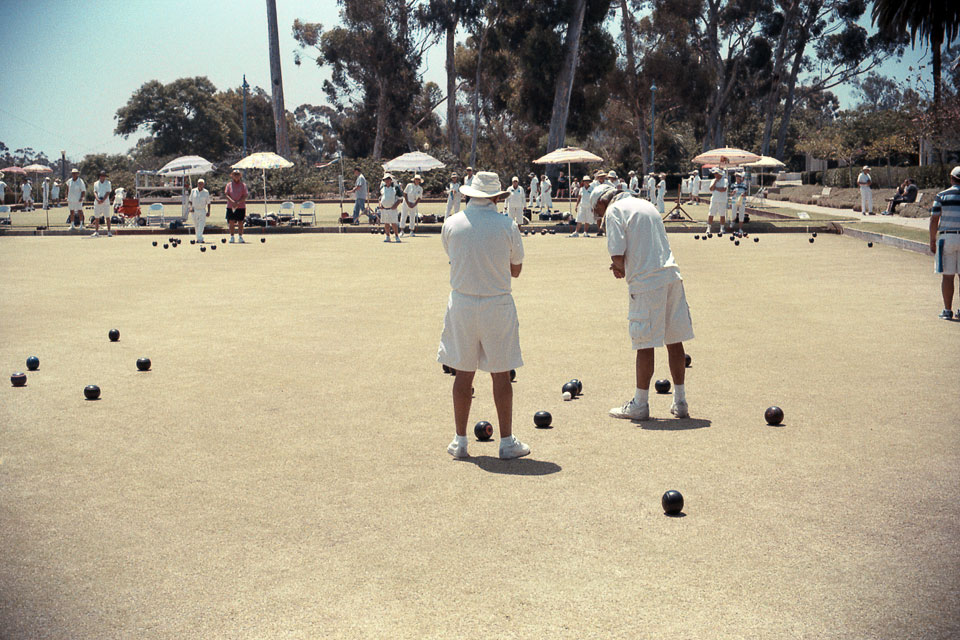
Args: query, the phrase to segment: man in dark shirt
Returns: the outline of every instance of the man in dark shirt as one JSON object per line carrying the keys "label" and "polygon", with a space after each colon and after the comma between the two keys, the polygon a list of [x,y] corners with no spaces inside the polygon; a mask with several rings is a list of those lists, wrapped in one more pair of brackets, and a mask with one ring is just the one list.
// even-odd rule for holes
{"label": "man in dark shirt", "polygon": [[888,208],[883,215],[891,215],[895,213],[896,206],[901,203],[912,203],[916,201],[918,193],[918,188],[912,178],[907,178],[901,186],[897,188],[897,193],[889,202]]}

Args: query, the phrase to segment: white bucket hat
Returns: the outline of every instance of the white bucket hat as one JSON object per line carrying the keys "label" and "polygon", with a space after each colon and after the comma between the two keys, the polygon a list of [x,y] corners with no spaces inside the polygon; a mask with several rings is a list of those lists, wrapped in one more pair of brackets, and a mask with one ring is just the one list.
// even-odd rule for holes
{"label": "white bucket hat", "polygon": [[507,194],[508,192],[503,190],[497,173],[493,172],[482,171],[474,174],[474,178],[471,185],[460,187],[460,193],[468,197],[479,198],[492,198]]}
{"label": "white bucket hat", "polygon": [[870,167],[868,166],[864,166],[862,169],[862,171],[869,171],[870,169]]}
{"label": "white bucket hat", "polygon": [[952,178],[960,179],[960,166],[955,166],[952,170],[950,174]]}

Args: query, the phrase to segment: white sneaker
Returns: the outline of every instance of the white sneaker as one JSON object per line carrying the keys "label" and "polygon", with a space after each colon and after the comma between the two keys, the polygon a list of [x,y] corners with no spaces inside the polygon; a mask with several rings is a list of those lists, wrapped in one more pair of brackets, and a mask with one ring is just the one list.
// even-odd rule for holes
{"label": "white sneaker", "polygon": [[466,444],[462,445],[459,445],[456,436],[453,441],[448,445],[447,450],[448,453],[455,458],[459,459],[469,457]]}
{"label": "white sneaker", "polygon": [[90,236],[92,238],[96,238],[100,237],[98,232],[94,231]]}
{"label": "white sneaker", "polygon": [[229,240],[229,243],[235,243],[235,240],[233,236],[231,236]]}
{"label": "white sneaker", "polygon": [[584,233],[582,237],[586,238],[590,238],[591,237],[588,233]]}
{"label": "white sneaker", "polygon": [[416,237],[414,236],[416,235],[414,231],[411,231],[409,235],[412,237]]}
{"label": "white sneaker", "polygon": [[502,440],[499,449],[499,458],[503,460],[517,458],[529,455],[531,449],[527,445],[521,442],[514,437],[511,442],[505,444]]}
{"label": "white sneaker", "polygon": [[396,237],[395,242],[397,243],[401,243],[400,237],[398,237],[400,236]]}
{"label": "white sneaker", "polygon": [[575,238],[579,237],[580,234],[576,232],[572,233],[567,237],[573,238]]}
{"label": "white sneaker", "polygon": [[401,231],[399,235],[398,234],[398,238],[404,236],[404,232]]}
{"label": "white sneaker", "polygon": [[689,418],[688,404],[686,401],[678,402],[674,401],[670,409],[670,413],[676,417],[681,419],[685,418]]}
{"label": "white sneaker", "polygon": [[610,417],[633,420],[649,420],[649,404],[637,405],[632,398],[621,407],[616,407],[609,410]]}
{"label": "white sneaker", "polygon": [[391,241],[389,236],[387,236],[383,241],[383,242],[388,243],[392,242]]}
{"label": "white sneaker", "polygon": [[196,242],[198,244],[204,244],[204,240],[201,238],[199,239],[197,239]]}
{"label": "white sneaker", "polygon": [[107,233],[107,237],[113,237],[112,231],[108,231]]}
{"label": "white sneaker", "polygon": [[238,243],[242,243],[241,244],[245,243],[243,236],[239,236]]}

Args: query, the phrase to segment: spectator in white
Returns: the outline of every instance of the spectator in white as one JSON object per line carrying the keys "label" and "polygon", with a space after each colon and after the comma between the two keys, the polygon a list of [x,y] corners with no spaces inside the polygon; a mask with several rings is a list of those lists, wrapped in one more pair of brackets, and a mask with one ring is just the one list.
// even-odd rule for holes
{"label": "spectator in white", "polygon": [[693,171],[691,174],[691,202],[698,204],[700,203],[700,193],[702,186],[702,180],[699,171]]}
{"label": "spectator in white", "polygon": [[597,170],[594,175],[593,187],[595,188],[599,185],[608,184],[608,175],[606,172]]}
{"label": "spectator in white", "polygon": [[608,182],[616,188],[622,191],[622,184],[617,175],[615,171],[611,170],[607,174]]}
{"label": "spectator in white", "polygon": [[86,192],[86,186],[83,180],[79,176],[79,170],[74,167],[71,171],[71,178],[66,182],[67,198],[67,203],[70,214],[71,229],[82,229],[84,221],[83,210],[83,202]]}
{"label": "spectator in white", "polygon": [[51,198],[53,206],[58,206],[59,204],[60,191],[61,183],[59,179],[55,179],[53,183],[51,190]]}
{"label": "spectator in white", "polygon": [[524,219],[523,210],[525,199],[524,188],[520,185],[518,176],[514,176],[511,182],[511,186],[507,188],[506,205],[506,214],[517,223],[518,227],[522,227],[525,221]]}
{"label": "spectator in white", "polygon": [[639,185],[639,181],[635,171],[632,170],[628,172],[629,178],[629,183],[628,187],[630,191],[633,195],[638,195]]}
{"label": "spectator in white", "polygon": [[552,208],[552,184],[548,176],[545,174],[541,176],[540,187],[540,205],[549,212]]}
{"label": "spectator in white", "polygon": [[[941,286],[944,308],[939,317],[948,320],[953,319],[952,304],[955,289],[954,280],[960,273],[960,166],[955,166],[950,173],[951,187],[937,194],[931,209],[931,215],[929,227],[931,252],[935,254],[935,271],[942,276]],[[960,308],[958,308],[956,317],[960,320]]]}
{"label": "spectator in white", "polygon": [[519,339],[519,326],[516,308],[511,292],[511,279],[520,276],[524,254],[520,231],[513,219],[498,214],[496,203],[506,194],[496,173],[479,171],[471,186],[463,186],[462,193],[471,199],[463,211],[445,220],[441,235],[442,244],[449,258],[451,288],[437,360],[457,371],[452,392],[456,435],[446,450],[455,458],[468,457],[466,428],[472,402],[472,386],[477,369],[490,372],[500,431],[499,458],[508,459],[528,455],[531,449],[512,435],[513,394],[509,372],[523,365]]}
{"label": "spectator in white", "polygon": [[384,242],[390,242],[390,234],[392,228],[396,239],[397,244],[401,242],[399,235],[399,217],[398,208],[401,202],[400,191],[393,183],[393,176],[388,173],[383,176],[383,185],[379,202],[379,211],[381,222],[383,223],[385,236]]}
{"label": "spectator in white", "polygon": [[45,177],[42,186],[42,209],[46,210],[50,208],[50,201],[51,181],[49,177]]}
{"label": "spectator in white", "polygon": [[715,168],[712,173],[714,177],[710,184],[709,190],[711,193],[710,206],[708,216],[707,233],[711,232],[714,216],[719,214],[720,220],[720,226],[719,233],[723,233],[728,199],[728,182],[726,177],[724,171],[719,168]]}
{"label": "spectator in white", "polygon": [[120,187],[114,190],[114,195],[113,208],[114,212],[119,212],[123,204],[123,201],[126,196],[126,192],[124,188]]}
{"label": "spectator in white", "polygon": [[618,194],[611,187],[600,187],[591,193],[594,215],[605,215],[608,238],[607,243],[611,261],[610,269],[616,279],[626,279],[630,299],[628,317],[632,348],[637,352],[635,369],[636,387],[634,396],[622,406],[611,409],[609,413],[612,417],[634,420],[649,420],[648,394],[655,363],[655,349],[666,345],[670,370],[674,383],[674,395],[670,413],[678,418],[688,418],[689,412],[685,392],[685,355],[683,342],[693,339],[694,335],[682,279],[672,253],[662,219],[651,203],[624,193]]}
{"label": "spectator in white", "polygon": [[32,182],[27,178],[21,186],[22,196],[24,207],[23,211],[29,211],[33,210]]}
{"label": "spectator in white", "polygon": [[539,203],[539,179],[535,173],[529,173],[530,178],[529,197],[528,207],[532,209],[535,205]]}
{"label": "spectator in white", "polygon": [[403,191],[403,201],[401,209],[402,217],[400,224],[401,231],[400,235],[403,235],[403,228],[409,226],[411,236],[415,236],[415,230],[418,212],[418,205],[422,198],[423,193],[423,189],[421,185],[422,178],[419,174],[415,174],[412,182],[407,184]]}
{"label": "spectator in white", "polygon": [[577,225],[575,231],[568,237],[579,237],[582,231],[582,237],[589,238],[589,226],[594,223],[594,219],[592,211],[590,207],[591,179],[589,175],[584,175],[581,182],[581,187],[576,206],[577,215],[576,220]]}
{"label": "spectator in white", "polygon": [[453,214],[459,212],[461,203],[460,184],[458,173],[453,173],[446,191],[447,195],[447,200],[445,218],[449,217]]}
{"label": "spectator in white", "polygon": [[0,171],[0,205],[5,204],[5,192],[7,185],[3,180],[4,174]]}
{"label": "spectator in white", "polygon": [[861,201],[861,213],[867,215],[873,215],[872,198],[872,179],[870,175],[870,166],[864,166],[857,179],[857,183],[860,189]]}
{"label": "spectator in white", "polygon": [[646,199],[651,202],[655,202],[656,198],[656,186],[657,182],[656,178],[652,172],[648,174],[645,182],[646,192]]}
{"label": "spectator in white", "polygon": [[355,194],[355,202],[352,220],[352,225],[359,225],[359,218],[365,209],[365,205],[368,194],[368,187],[367,182],[361,171],[360,166],[355,166],[353,169],[355,176],[355,184],[353,188],[346,191],[347,194]]}
{"label": "spectator in white", "polygon": [[731,218],[729,227],[732,231],[734,219],[738,221],[738,231],[742,231],[745,212],[745,204],[748,192],[748,183],[744,180],[744,173],[738,172],[735,175],[735,181],[731,186],[731,194],[732,198],[731,205]]}
{"label": "spectator in white", "polygon": [[209,192],[205,187],[205,182],[202,178],[197,181],[197,186],[191,190],[188,202],[189,204],[189,211],[193,214],[196,234],[196,242],[200,244],[204,244],[203,233],[205,227],[206,219],[210,217],[211,201],[211,197]]}
{"label": "spectator in white", "polygon": [[474,178],[474,169],[468,166],[465,171],[465,175],[463,181],[463,186],[470,186]]}
{"label": "spectator in white", "polygon": [[101,170],[99,173],[99,179],[93,184],[94,198],[94,231],[90,237],[99,237],[99,231],[100,219],[104,218],[107,225],[107,236],[112,237],[111,219],[112,213],[110,206],[110,196],[112,192],[112,186],[109,180],[106,179],[106,172]]}
{"label": "spectator in white", "polygon": [[656,207],[660,214],[665,213],[665,199],[666,187],[665,174],[660,172],[656,190]]}

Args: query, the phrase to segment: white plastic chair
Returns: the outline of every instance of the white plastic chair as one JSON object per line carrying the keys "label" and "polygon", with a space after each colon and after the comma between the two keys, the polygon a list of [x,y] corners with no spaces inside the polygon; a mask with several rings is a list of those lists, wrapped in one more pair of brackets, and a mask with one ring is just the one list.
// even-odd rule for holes
{"label": "white plastic chair", "polygon": [[0,221],[4,224],[8,225],[12,224],[11,215],[10,217],[11,207],[8,205],[0,205]]}
{"label": "white plastic chair", "polygon": [[308,216],[311,220],[311,224],[316,224],[316,208],[315,203],[311,201],[301,203],[298,215],[301,225],[304,223],[304,218]]}
{"label": "white plastic chair", "polygon": [[147,225],[155,224],[164,225],[164,206],[160,203],[151,203],[148,208],[148,213],[146,217]]}
{"label": "white plastic chair", "polygon": [[285,220],[290,220],[294,217],[295,205],[292,201],[283,202],[280,206],[280,209],[278,217],[281,223]]}

